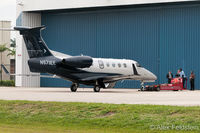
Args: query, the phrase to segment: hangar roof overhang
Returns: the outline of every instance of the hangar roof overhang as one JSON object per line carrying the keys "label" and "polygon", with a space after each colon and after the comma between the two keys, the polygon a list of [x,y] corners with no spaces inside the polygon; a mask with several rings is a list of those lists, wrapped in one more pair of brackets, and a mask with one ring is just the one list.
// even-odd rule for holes
{"label": "hangar roof overhang", "polygon": [[156,4],[175,3],[195,2],[197,2],[200,0],[83,0],[75,0],[77,1],[71,0],[59,0],[59,2],[56,0],[17,0],[17,5],[19,9],[21,6],[22,11],[28,12],[41,11],[58,10],[69,9],[92,8],[105,7],[124,6],[143,5]]}

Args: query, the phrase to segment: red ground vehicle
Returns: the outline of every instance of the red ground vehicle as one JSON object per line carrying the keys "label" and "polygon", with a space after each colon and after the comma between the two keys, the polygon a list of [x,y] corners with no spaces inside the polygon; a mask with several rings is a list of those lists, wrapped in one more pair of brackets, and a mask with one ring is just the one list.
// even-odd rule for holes
{"label": "red ground vehicle", "polygon": [[183,87],[183,79],[181,78],[175,78],[171,80],[171,84],[167,84],[153,85],[149,85],[145,86],[145,89],[143,90],[148,91],[153,91],[168,90],[172,90],[176,91],[181,90],[186,90],[187,88],[187,78],[186,80],[185,87]]}

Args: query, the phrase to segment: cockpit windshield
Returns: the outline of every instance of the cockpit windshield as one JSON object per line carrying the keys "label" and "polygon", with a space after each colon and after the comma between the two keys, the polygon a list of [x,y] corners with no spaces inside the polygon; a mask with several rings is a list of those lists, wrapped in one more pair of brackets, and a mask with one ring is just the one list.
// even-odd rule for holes
{"label": "cockpit windshield", "polygon": [[137,68],[138,67],[143,67],[138,63],[136,63]]}

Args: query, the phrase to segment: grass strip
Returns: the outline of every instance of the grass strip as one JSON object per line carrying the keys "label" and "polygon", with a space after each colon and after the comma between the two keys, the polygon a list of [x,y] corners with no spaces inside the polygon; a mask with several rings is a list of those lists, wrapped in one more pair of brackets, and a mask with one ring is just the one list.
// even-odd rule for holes
{"label": "grass strip", "polygon": [[0,100],[0,133],[14,133],[35,133],[33,132],[42,133],[54,133],[58,132],[83,133],[99,133],[103,132],[108,133],[112,133],[116,132],[121,133],[125,132],[129,133],[159,133],[163,132],[170,133],[181,133],[188,132],[195,133],[193,132],[200,133],[200,107],[189,107],[171,106],[149,105],[140,105],[112,104],[90,103],[76,103],[54,102],[11,101]]}

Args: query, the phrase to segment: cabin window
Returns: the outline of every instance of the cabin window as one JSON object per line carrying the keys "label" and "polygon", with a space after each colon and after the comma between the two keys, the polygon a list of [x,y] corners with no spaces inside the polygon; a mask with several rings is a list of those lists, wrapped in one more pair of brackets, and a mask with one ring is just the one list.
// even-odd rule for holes
{"label": "cabin window", "polygon": [[107,62],[106,65],[108,67],[111,65]]}
{"label": "cabin window", "polygon": [[112,66],[115,67],[115,63],[112,63]]}
{"label": "cabin window", "polygon": [[104,69],[104,64],[102,60],[99,60],[98,63],[99,63],[99,67],[100,69]]}
{"label": "cabin window", "polygon": [[121,66],[121,64],[119,62],[118,65],[119,69]]}
{"label": "cabin window", "polygon": [[138,63],[136,63],[137,68],[138,67],[143,67]]}
{"label": "cabin window", "polygon": [[123,65],[125,69],[127,66],[127,64],[125,63]]}

